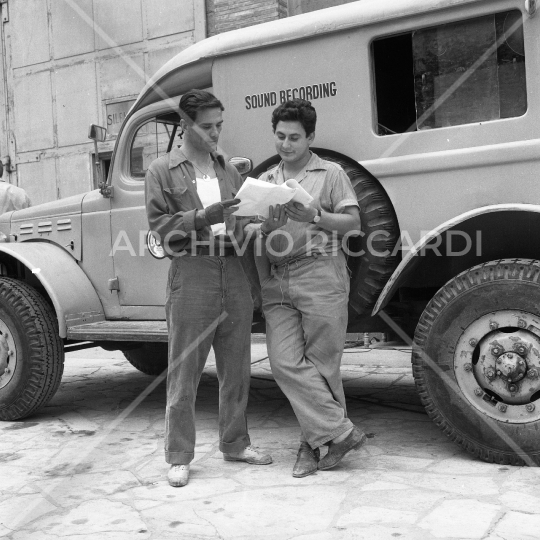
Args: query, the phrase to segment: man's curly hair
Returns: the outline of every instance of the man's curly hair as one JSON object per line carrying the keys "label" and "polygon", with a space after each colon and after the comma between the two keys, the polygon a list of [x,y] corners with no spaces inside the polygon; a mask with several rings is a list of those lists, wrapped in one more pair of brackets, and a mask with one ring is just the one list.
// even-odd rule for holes
{"label": "man's curly hair", "polygon": [[272,113],[272,127],[274,132],[279,121],[298,121],[303,127],[307,136],[314,132],[317,118],[315,108],[311,106],[311,102],[300,98],[296,98],[285,102],[278,106]]}

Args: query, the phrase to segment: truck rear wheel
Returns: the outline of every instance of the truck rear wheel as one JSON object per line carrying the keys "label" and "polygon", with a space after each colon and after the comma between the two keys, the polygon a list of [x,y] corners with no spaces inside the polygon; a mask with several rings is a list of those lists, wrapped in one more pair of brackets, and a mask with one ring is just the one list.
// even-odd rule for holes
{"label": "truck rear wheel", "polygon": [[140,347],[132,348],[123,351],[124,356],[134,367],[143,373],[154,376],[160,375],[167,369],[168,363],[168,343],[143,343]]}
{"label": "truck rear wheel", "polygon": [[469,452],[489,462],[519,465],[540,465],[540,331],[540,261],[511,259],[489,262],[472,268],[458,275],[439,290],[423,312],[416,330],[412,361],[415,380],[421,399],[430,417],[450,438]]}
{"label": "truck rear wheel", "polygon": [[[362,236],[348,238],[349,255],[347,264],[351,273],[349,304],[355,314],[362,315],[369,315],[388,280],[399,263],[399,258],[392,253],[400,235],[398,221],[391,201],[386,192],[377,179],[357,162],[338,153],[329,150],[313,148],[313,151],[323,159],[339,164],[347,174],[355,191],[360,209]],[[257,167],[252,174],[257,177],[280,162],[280,156],[274,156]]]}
{"label": "truck rear wheel", "polygon": [[64,359],[63,345],[59,333],[56,315],[53,309],[37,291],[23,282],[10,278],[0,277],[0,420],[7,421],[19,420],[26,417],[49,401],[55,393],[60,383],[63,371]]}

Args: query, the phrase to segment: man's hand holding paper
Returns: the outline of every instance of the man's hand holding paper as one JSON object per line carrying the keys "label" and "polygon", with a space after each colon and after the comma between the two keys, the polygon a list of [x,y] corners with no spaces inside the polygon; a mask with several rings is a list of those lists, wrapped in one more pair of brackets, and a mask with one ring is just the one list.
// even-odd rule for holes
{"label": "man's hand holding paper", "polygon": [[241,201],[238,205],[238,210],[234,211],[234,215],[241,216],[251,216],[258,215],[268,219],[270,206],[283,205],[292,201],[301,203],[305,205],[309,204],[314,198],[306,192],[297,181],[293,179],[287,180],[284,184],[278,185],[273,184],[248,177],[236,195],[235,197]]}
{"label": "man's hand holding paper", "polygon": [[305,222],[311,222],[318,213],[316,209],[308,205],[292,201],[285,205],[285,211],[288,217],[294,221]]}

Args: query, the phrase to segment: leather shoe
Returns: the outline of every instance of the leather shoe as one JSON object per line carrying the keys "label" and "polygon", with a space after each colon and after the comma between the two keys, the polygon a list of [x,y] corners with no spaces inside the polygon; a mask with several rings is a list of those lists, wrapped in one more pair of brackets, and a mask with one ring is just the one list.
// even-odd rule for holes
{"label": "leather shoe", "polygon": [[318,465],[318,470],[326,470],[332,468],[337,465],[348,452],[358,449],[363,445],[366,440],[366,435],[355,426],[347,437],[342,441],[338,443],[330,442],[328,452],[320,461]]}
{"label": "leather shoe", "polygon": [[307,442],[302,442],[299,448],[296,462],[293,468],[292,476],[296,478],[301,478],[312,474],[317,471],[317,466],[319,461],[320,453],[318,448],[312,449]]}
{"label": "leather shoe", "polygon": [[246,447],[243,451],[235,453],[223,453],[224,461],[236,461],[245,462],[249,464],[258,465],[266,465],[272,463],[272,457],[269,455],[263,454],[256,449],[252,445]]}

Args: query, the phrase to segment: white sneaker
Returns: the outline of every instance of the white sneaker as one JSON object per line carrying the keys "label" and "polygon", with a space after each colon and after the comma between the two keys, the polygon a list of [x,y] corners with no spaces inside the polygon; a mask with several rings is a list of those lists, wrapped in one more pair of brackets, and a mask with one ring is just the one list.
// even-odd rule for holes
{"label": "white sneaker", "polygon": [[167,476],[170,486],[175,487],[181,487],[185,486],[188,482],[190,465],[171,465],[170,469]]}
{"label": "white sneaker", "polygon": [[239,461],[257,465],[266,465],[272,463],[272,457],[261,453],[251,445],[246,447],[243,451],[234,453],[223,453],[224,460],[229,461]]}

